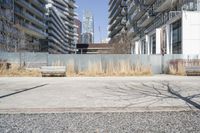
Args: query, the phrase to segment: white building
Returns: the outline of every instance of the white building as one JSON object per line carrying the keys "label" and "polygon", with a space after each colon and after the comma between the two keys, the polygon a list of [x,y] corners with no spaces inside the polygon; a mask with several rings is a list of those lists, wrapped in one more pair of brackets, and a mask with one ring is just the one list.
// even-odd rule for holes
{"label": "white building", "polygon": [[[132,54],[200,54],[200,0],[129,0],[125,0],[127,5],[127,15],[128,17],[126,25],[127,30],[128,34],[132,39]],[[112,0],[110,1],[116,1]]]}

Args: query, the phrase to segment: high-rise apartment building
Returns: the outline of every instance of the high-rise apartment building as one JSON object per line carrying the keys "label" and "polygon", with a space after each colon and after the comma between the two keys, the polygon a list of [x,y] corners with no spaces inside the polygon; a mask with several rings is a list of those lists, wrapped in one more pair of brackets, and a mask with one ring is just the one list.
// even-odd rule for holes
{"label": "high-rise apartment building", "polygon": [[75,8],[77,8],[77,7],[74,0],[48,0],[48,6],[47,4],[48,12],[48,41],[49,53],[53,53],[54,54],[59,53],[66,54],[71,53],[75,53],[76,49],[76,40],[78,40],[78,36],[76,32],[77,25],[76,27],[75,22],[75,16],[77,16],[77,14],[75,12]]}
{"label": "high-rise apartment building", "polygon": [[46,0],[14,0],[14,22],[16,27],[21,31],[24,36],[25,40],[23,48],[23,50],[28,51],[36,51],[34,52],[40,51],[40,50],[41,44],[42,46],[41,40],[46,39],[47,35],[46,30],[47,29],[46,22],[46,18],[45,16],[46,10],[45,8]]}
{"label": "high-rise apartment building", "polygon": [[1,21],[0,25],[0,30],[3,30],[1,37],[0,37],[2,41],[3,49],[6,51],[40,51],[41,43],[41,39],[46,39],[47,35],[46,33],[45,14],[45,0],[1,0],[1,12],[0,16],[2,21]]}
{"label": "high-rise apartment building", "polygon": [[[14,44],[14,42],[12,40],[14,39],[16,35],[15,36],[14,31],[16,32],[18,30],[12,25],[14,25],[13,20],[14,19],[13,12],[13,4],[10,2],[3,0],[1,0],[0,3],[0,51],[13,51],[16,44]],[[13,42],[12,44],[11,42],[12,42]]]}
{"label": "high-rise apartment building", "polygon": [[[84,42],[84,40],[91,40],[92,41],[88,43],[94,43],[94,18],[91,11],[87,10],[85,10],[83,16],[82,29],[83,27],[82,32],[82,43],[87,43],[89,42]],[[87,35],[91,35],[91,38],[88,39],[89,36]],[[84,38],[84,37],[88,37],[85,39]]]}
{"label": "high-rise apartment building", "polygon": [[81,37],[82,29],[82,25],[81,21],[77,18],[75,20],[75,25],[77,26],[76,33],[78,34],[78,38],[77,43],[81,43]]}
{"label": "high-rise apartment building", "polygon": [[78,27],[75,24],[74,20],[77,15],[75,12],[76,5],[74,0],[0,0],[0,43],[0,49],[4,51],[32,51],[36,52],[43,51],[47,51],[50,53],[75,53],[77,40],[78,40],[78,35],[76,32]]}
{"label": "high-rise apartment building", "polygon": [[124,25],[126,24],[127,18],[127,9],[126,0],[110,0],[109,3],[109,37],[112,38],[116,37],[120,32],[121,31],[123,31],[125,27]]}
{"label": "high-rise apartment building", "polygon": [[[132,53],[137,54],[200,54],[200,19],[200,0],[110,0],[109,3],[110,23],[109,21],[110,26],[109,28],[110,32],[109,37],[110,35],[111,39],[123,32],[127,32],[132,40]],[[125,4],[127,8],[123,9],[123,5]],[[128,12],[125,16],[125,9]],[[125,19],[126,23],[124,24]]]}

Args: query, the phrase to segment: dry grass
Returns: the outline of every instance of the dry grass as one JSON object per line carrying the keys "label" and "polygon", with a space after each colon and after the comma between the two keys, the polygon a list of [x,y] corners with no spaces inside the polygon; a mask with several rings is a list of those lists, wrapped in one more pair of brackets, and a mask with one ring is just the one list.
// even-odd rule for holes
{"label": "dry grass", "polygon": [[186,75],[185,66],[181,63],[180,62],[176,65],[178,66],[170,65],[169,66],[169,74],[174,75],[178,75],[185,76]]}
{"label": "dry grass", "polygon": [[[66,72],[66,76],[70,77],[83,76],[96,77],[103,76],[101,77],[108,76],[137,76],[152,75],[152,73],[151,66],[143,66],[140,64],[132,65],[128,60],[126,61],[110,62],[88,62],[87,68],[83,70],[84,69],[81,69],[80,65],[75,64],[75,62],[74,60],[70,60],[66,66],[67,68]],[[41,72],[38,70],[30,70],[23,68],[18,67],[20,66],[14,65],[12,64],[11,68],[10,69],[6,69],[6,67],[4,67],[0,68],[0,77],[41,77]],[[52,65],[56,66],[60,66],[64,65],[62,63],[58,61]]]}
{"label": "dry grass", "polygon": [[99,76],[137,76],[148,75],[152,75],[152,71],[150,66],[143,66],[139,64],[135,65],[133,65],[128,61],[120,61],[116,63],[110,62],[104,63],[100,62],[96,62],[94,63],[88,62],[88,68],[84,70],[82,70],[78,67],[79,68],[75,68],[75,65],[73,61],[71,61],[71,62],[67,64],[67,70],[66,75],[70,77],[71,76],[94,76],[92,77]]}
{"label": "dry grass", "polygon": [[67,67],[66,75],[73,76],[75,76],[75,65],[73,60],[69,61],[69,62],[66,67]]}
{"label": "dry grass", "polygon": [[6,69],[6,67],[4,67],[4,66],[0,68],[0,77],[41,77],[41,72],[38,70],[29,70],[22,68],[21,68],[17,65],[13,65],[13,63],[10,69]]}

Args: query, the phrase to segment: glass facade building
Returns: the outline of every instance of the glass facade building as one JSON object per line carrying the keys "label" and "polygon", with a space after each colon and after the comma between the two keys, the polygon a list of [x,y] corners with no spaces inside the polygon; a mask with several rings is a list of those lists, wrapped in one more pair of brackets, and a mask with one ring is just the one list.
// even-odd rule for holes
{"label": "glass facade building", "polygon": [[[82,29],[83,27],[82,32],[82,43],[88,43],[88,42],[89,40],[89,44],[90,43],[94,43],[94,18],[91,11],[85,10],[84,12],[82,24]],[[85,39],[84,38],[84,37],[88,37]],[[83,41],[86,40],[88,40],[88,41]],[[87,38],[90,37],[92,38]]]}

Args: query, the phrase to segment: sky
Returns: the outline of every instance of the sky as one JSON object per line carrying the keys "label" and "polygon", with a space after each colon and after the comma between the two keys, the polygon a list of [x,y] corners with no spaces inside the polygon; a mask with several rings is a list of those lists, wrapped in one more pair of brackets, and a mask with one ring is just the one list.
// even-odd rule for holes
{"label": "sky", "polygon": [[[108,30],[107,32],[108,22],[108,0],[76,0],[76,5],[78,5],[77,11],[78,15],[78,17],[81,21],[82,22],[83,15],[84,9],[89,10],[93,13],[94,19],[94,41],[97,42],[95,43],[100,42],[100,38],[105,39],[107,38]],[[99,31],[99,30],[99,26],[101,30],[101,35]]]}

